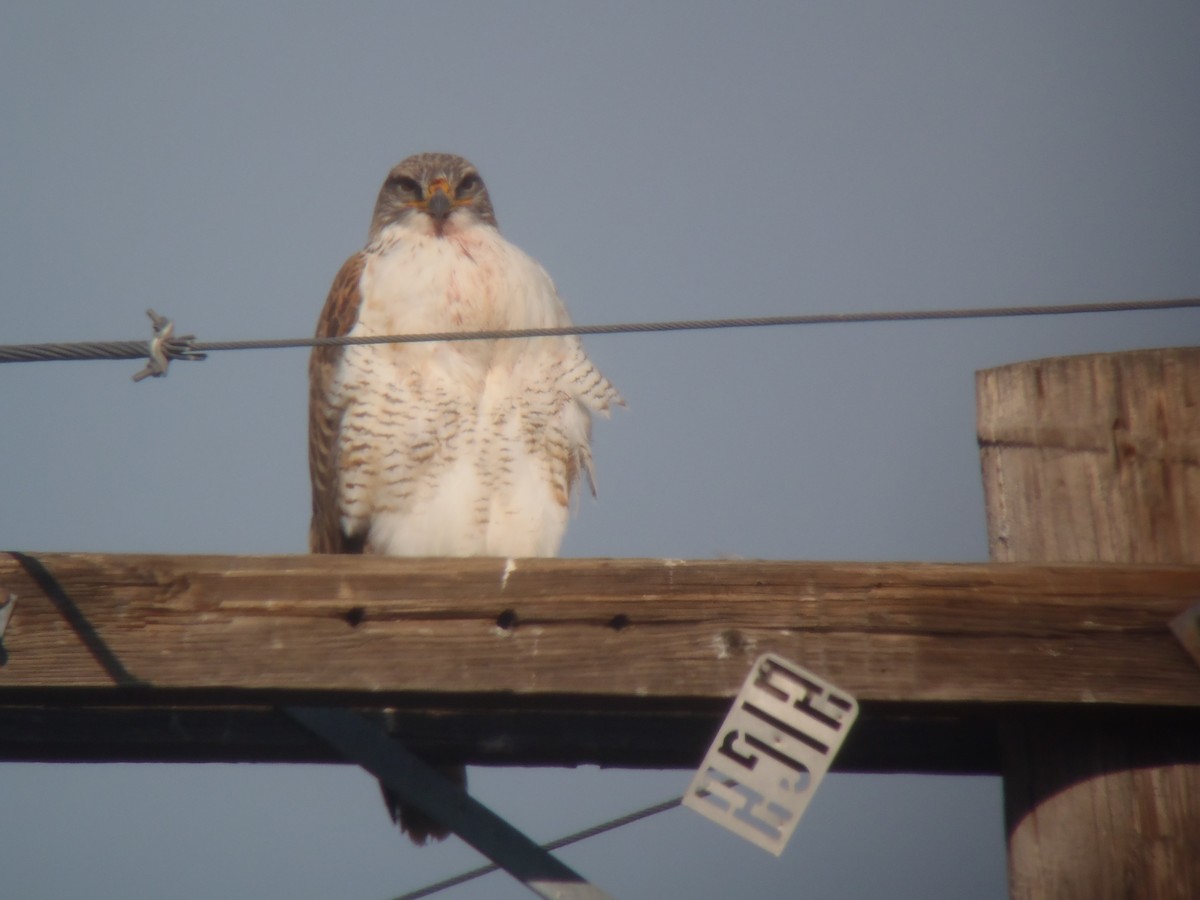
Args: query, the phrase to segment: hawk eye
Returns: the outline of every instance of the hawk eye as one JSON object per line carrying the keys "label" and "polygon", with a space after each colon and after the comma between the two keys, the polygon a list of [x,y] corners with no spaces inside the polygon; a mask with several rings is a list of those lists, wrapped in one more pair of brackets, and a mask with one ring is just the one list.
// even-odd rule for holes
{"label": "hawk eye", "polygon": [[455,192],[456,199],[461,199],[474,190],[481,184],[481,179],[476,173],[467,173],[459,182]]}
{"label": "hawk eye", "polygon": [[420,199],[422,193],[421,186],[415,179],[402,175],[396,175],[389,179],[390,184],[407,194],[411,194]]}

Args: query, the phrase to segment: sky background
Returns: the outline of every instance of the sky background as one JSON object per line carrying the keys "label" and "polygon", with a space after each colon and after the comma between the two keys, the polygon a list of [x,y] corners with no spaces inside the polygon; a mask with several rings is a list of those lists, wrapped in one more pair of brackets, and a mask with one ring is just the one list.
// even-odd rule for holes
{"label": "sky background", "polygon": [[[547,267],[579,323],[1172,298],[1200,295],[1200,2],[1013,0],[1003,2],[575,3],[0,3],[0,23],[0,343],[148,338],[147,306],[206,341],[308,336],[339,264],[363,244],[375,195],[389,167],[414,151],[444,150],[468,156],[486,177],[503,232]],[[976,561],[988,556],[974,423],[974,371],[1027,358],[1196,343],[1200,311],[990,321],[866,325],[588,338],[588,350],[630,404],[594,430],[599,499],[581,503],[562,550],[568,556]],[[305,448],[306,352],[216,353],[203,363],[174,363],[167,379],[131,383],[140,362],[40,363],[0,368],[0,549],[259,554],[304,552],[309,502]],[[0,764],[0,892],[16,898],[388,898],[479,863],[459,841],[417,851],[393,832],[371,778],[349,766],[61,766]],[[767,896],[839,899],[1006,897],[1000,784],[997,778],[834,776],[824,784],[779,861],[682,809],[564,851],[565,860],[619,898]],[[689,772],[473,769],[475,795],[541,840],[680,794]],[[497,874],[444,897],[523,898],[525,889]]]}

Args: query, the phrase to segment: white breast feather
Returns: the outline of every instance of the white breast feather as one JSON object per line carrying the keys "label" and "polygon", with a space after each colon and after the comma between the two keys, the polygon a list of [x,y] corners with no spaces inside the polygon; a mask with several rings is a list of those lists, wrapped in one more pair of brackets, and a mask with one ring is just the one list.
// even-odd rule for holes
{"label": "white breast feather", "polygon": [[[347,347],[334,387],[334,402],[345,408],[339,450],[342,525],[348,534],[367,534],[369,551],[391,555],[547,556],[556,554],[566,526],[572,482],[581,472],[590,476],[590,412],[605,412],[621,398],[585,356],[579,339],[571,337]],[[476,225],[437,237],[395,227],[368,258],[360,284],[363,300],[352,336],[562,326],[570,321],[547,273],[490,226]]]}

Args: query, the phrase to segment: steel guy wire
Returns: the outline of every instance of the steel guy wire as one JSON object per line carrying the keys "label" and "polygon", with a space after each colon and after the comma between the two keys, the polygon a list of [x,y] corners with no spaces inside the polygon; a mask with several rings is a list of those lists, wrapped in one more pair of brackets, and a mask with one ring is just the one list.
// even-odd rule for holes
{"label": "steel guy wire", "polygon": [[1054,305],[1033,305],[955,309],[801,314],[797,315],[685,320],[502,330],[460,331],[394,335],[372,335],[264,340],[198,341],[191,335],[174,337],[172,322],[149,310],[154,326],[154,337],[149,341],[114,341],[0,345],[0,363],[16,362],[150,358],[150,364],[134,378],[166,375],[166,364],[173,360],[204,360],[208,352],[427,342],[512,339],[582,335],[628,334],[763,327],[957,320],[1169,310],[1200,308],[1200,298],[1125,301]]}
{"label": "steel guy wire", "polygon": [[[682,802],[683,797],[677,797],[605,822],[541,845],[543,850],[552,851],[621,827],[679,806]],[[498,866],[490,864],[460,874],[399,896],[393,900],[418,900],[498,870]]]}

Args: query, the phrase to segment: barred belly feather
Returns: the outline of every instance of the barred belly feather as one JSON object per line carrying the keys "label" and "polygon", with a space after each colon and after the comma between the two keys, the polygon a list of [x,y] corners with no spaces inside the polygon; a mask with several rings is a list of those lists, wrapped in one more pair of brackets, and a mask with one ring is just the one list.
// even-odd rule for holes
{"label": "barred belly feather", "polygon": [[[345,409],[339,441],[341,517],[346,534],[365,533],[367,551],[391,555],[547,556],[556,554],[565,530],[572,487],[579,474],[590,470],[589,425],[591,410],[604,411],[619,397],[586,357],[576,337],[354,346],[346,349],[334,384],[335,402]],[[558,326],[570,322],[550,279],[537,263],[485,225],[447,237],[407,235],[369,250],[360,283],[362,302],[352,336]]]}

